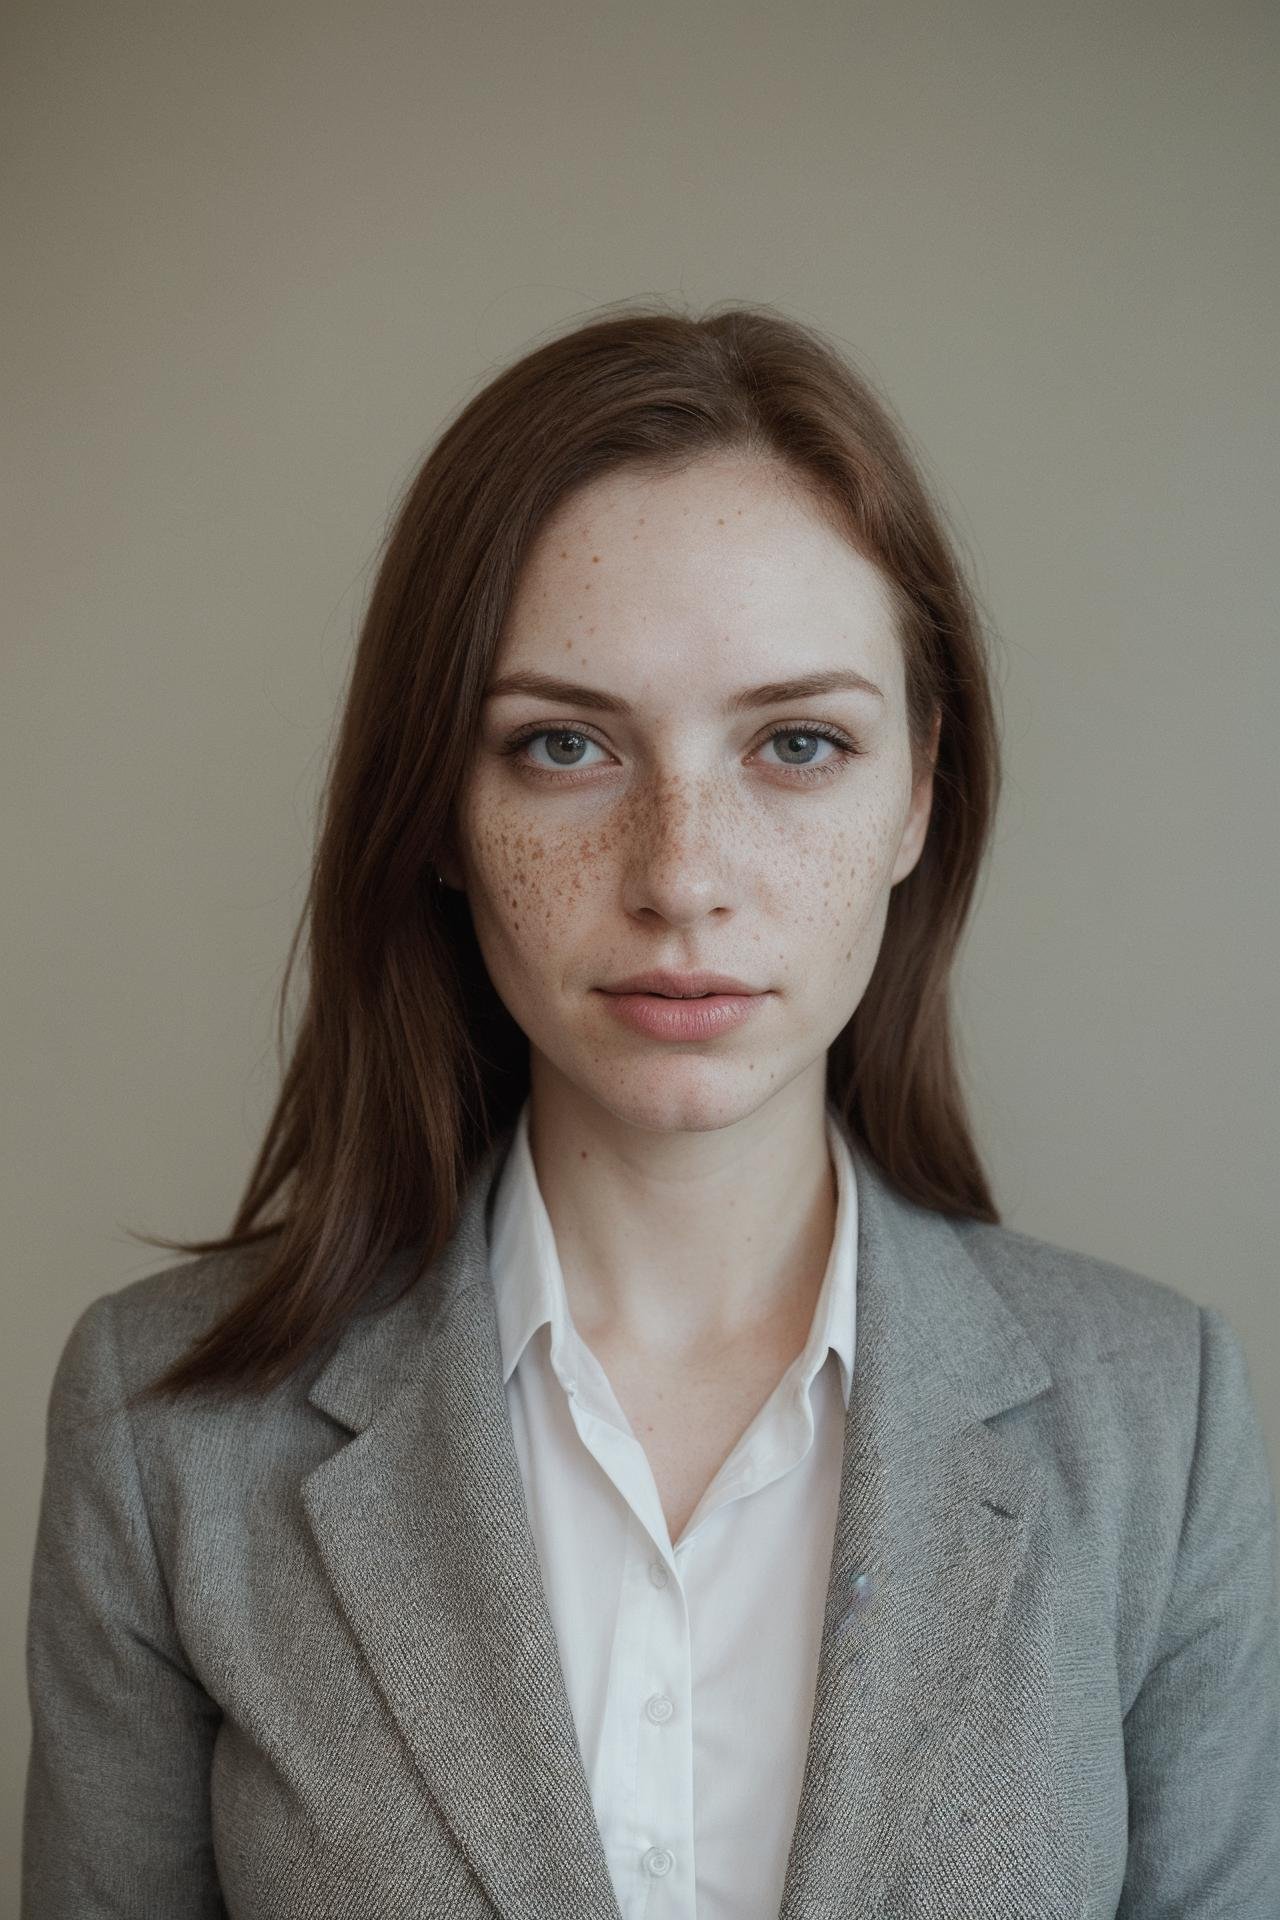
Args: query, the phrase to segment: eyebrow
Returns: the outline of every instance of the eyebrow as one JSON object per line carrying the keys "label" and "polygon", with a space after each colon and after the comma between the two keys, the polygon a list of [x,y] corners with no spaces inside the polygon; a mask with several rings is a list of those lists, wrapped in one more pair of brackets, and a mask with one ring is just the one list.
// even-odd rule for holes
{"label": "eyebrow", "polygon": [[[855,691],[883,699],[882,689],[856,671],[847,668],[829,670],[740,690],[726,701],[726,712],[737,713],[840,691]],[[603,712],[623,714],[629,711],[628,703],[612,694],[545,673],[532,671],[502,675],[490,683],[483,696],[485,701],[508,694],[521,693]]]}

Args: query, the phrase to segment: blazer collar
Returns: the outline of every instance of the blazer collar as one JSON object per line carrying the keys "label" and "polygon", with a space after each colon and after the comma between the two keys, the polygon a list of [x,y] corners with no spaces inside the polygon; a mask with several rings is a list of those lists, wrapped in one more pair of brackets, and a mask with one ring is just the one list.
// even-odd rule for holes
{"label": "blazer collar", "polygon": [[[1052,1698],[1055,1570],[1043,1474],[995,1419],[1053,1387],[1043,1355],[974,1262],[948,1219],[901,1196],[839,1122],[853,1154],[858,1200],[858,1340],[808,1751],[779,1919],[905,1912],[924,1920],[985,1909],[999,1885],[1008,1910],[1072,1920],[1082,1912],[1084,1840]],[[513,1132],[508,1127],[474,1167],[451,1242],[399,1302],[357,1314],[309,1389],[309,1401],[352,1435],[302,1480],[301,1497],[323,1561],[354,1634],[426,1782],[501,1920],[537,1920],[552,1907],[567,1920],[619,1915],[585,1775],[527,1512],[503,1386],[495,1302],[487,1262],[492,1196]],[[387,1264],[386,1286],[403,1277],[409,1252]]]}

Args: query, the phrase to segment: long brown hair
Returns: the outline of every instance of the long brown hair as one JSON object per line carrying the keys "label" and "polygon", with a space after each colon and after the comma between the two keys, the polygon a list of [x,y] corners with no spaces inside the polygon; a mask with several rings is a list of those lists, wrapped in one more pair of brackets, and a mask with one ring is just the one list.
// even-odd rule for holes
{"label": "long brown hair", "polygon": [[391,1255],[409,1247],[411,1285],[451,1239],[470,1169],[517,1114],[529,1088],[528,1042],[492,989],[463,895],[434,878],[476,739],[482,696],[523,561],[545,518],[572,490],[628,462],[674,468],[701,454],[739,451],[784,465],[891,583],[903,647],[909,731],[918,766],[940,712],[931,820],[918,864],[892,891],[878,960],[858,1008],[827,1052],[827,1092],[865,1150],[902,1193],[927,1207],[987,1221],[999,1219],[971,1132],[956,1064],[949,998],[951,969],[991,830],[999,787],[998,742],[984,631],[977,603],[897,422],[870,384],[817,332],[768,307],[713,309],[699,317],[628,303],[539,345],[486,384],[452,419],[408,486],[390,525],[362,626],[330,767],[308,896],[289,949],[279,1001],[280,1062],[289,975],[308,927],[309,988],[276,1105],[228,1234],[202,1242],[133,1234],[150,1244],[199,1255],[260,1246],[234,1305],[136,1398],[209,1388],[268,1390],[338,1337]]}

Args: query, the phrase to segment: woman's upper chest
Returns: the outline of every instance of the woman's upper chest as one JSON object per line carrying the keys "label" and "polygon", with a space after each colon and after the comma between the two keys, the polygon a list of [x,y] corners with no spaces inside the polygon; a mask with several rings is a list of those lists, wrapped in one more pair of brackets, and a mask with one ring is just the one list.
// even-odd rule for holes
{"label": "woman's upper chest", "polygon": [[796,1357],[797,1348],[790,1338],[786,1341],[753,1342],[724,1352],[711,1362],[679,1365],[599,1339],[591,1346],[653,1474],[672,1544],[677,1544],[704,1495],[749,1428],[765,1408]]}

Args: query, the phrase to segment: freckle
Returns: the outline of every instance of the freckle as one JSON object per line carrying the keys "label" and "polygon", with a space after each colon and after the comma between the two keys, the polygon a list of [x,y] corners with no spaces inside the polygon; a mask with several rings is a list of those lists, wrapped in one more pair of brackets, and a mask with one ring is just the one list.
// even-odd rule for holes
{"label": "freckle", "polygon": [[597,554],[593,554],[592,559],[593,563],[598,563],[601,557]]}
{"label": "freckle", "polygon": [[568,558],[569,556],[567,550],[562,549],[560,553],[560,558]]}
{"label": "freckle", "polygon": [[719,517],[717,521],[718,525],[722,526],[726,524],[723,517]]}

